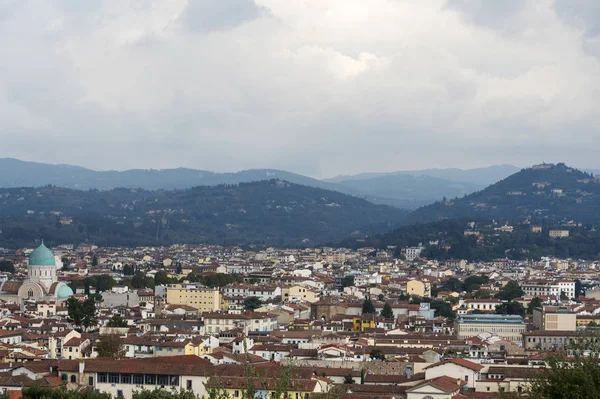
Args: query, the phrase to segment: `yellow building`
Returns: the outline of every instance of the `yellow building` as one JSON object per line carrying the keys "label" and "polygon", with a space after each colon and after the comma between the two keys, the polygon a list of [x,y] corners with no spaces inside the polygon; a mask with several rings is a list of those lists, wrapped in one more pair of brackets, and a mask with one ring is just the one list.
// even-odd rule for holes
{"label": "yellow building", "polygon": [[431,297],[431,288],[429,283],[418,280],[409,280],[406,285],[406,290],[407,294],[411,295],[415,295],[421,297]]}
{"label": "yellow building", "polygon": [[358,331],[363,332],[368,328],[375,328],[375,315],[371,314],[364,314],[361,316],[354,316],[353,319],[353,331]]}
{"label": "yellow building", "polygon": [[297,302],[304,301],[313,303],[318,301],[318,294],[310,288],[303,286],[298,285],[295,285],[282,288],[282,300],[285,302]]}
{"label": "yellow building", "polygon": [[212,312],[219,311],[221,308],[222,297],[218,289],[208,288],[202,288],[188,287],[177,284],[168,286],[166,292],[166,301],[168,304],[179,305],[185,305],[197,308],[201,312]]}

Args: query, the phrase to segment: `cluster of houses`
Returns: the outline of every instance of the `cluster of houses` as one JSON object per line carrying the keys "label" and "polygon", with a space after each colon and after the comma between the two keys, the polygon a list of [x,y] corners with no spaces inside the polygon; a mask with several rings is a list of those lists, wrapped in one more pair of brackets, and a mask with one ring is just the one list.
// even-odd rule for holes
{"label": "cluster of houses", "polygon": [[[255,390],[262,399],[279,391],[284,378],[289,397],[297,399],[320,398],[335,394],[347,399],[380,398],[496,398],[504,392],[522,392],[543,369],[549,356],[587,338],[600,320],[600,294],[594,290],[599,263],[545,258],[534,262],[517,262],[506,259],[485,263],[469,263],[464,260],[432,261],[418,258],[418,251],[408,248],[410,256],[394,256],[395,250],[383,251],[370,248],[355,251],[331,248],[247,251],[234,247],[180,245],[166,248],[100,248],[88,245],[54,247],[53,260],[41,258],[39,250],[0,250],[0,258],[14,263],[16,272],[3,274],[0,291],[0,390],[17,392],[29,386],[88,388],[130,399],[137,389],[192,389],[197,395],[208,397],[212,389],[221,389],[235,399],[248,387],[247,369],[256,375]],[[66,303],[95,298],[97,324],[84,328],[74,323]],[[105,356],[101,348],[107,337],[118,337],[119,356]],[[81,282],[103,275],[110,275],[111,286],[102,291]],[[42,295],[24,291],[9,295],[11,285],[40,284]],[[132,287],[132,270],[157,283],[139,288]],[[517,285],[518,292],[509,299],[501,294]],[[481,277],[475,288],[464,285],[473,276]],[[73,287],[54,294],[51,287]],[[53,278],[45,289],[44,278]]]}

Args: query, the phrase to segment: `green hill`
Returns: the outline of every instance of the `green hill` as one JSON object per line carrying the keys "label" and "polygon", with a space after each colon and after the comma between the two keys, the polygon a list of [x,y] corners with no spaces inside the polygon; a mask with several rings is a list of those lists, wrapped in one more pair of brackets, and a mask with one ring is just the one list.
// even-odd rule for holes
{"label": "green hill", "polygon": [[104,245],[162,245],[176,243],[196,243],[292,245],[311,244],[336,241],[346,236],[379,233],[398,225],[405,215],[405,211],[382,205],[375,205],[365,200],[332,191],[298,185],[278,180],[167,191],[149,191],[138,189],[115,189],[107,191],[90,190],[86,191],[47,186],[40,188],[14,188],[0,189],[0,246],[25,246],[42,237],[51,244],[89,242]]}
{"label": "green hill", "polygon": [[528,218],[535,219],[547,219],[552,221],[571,220],[584,223],[600,221],[600,181],[590,174],[561,164],[545,164],[522,170],[482,190],[461,198],[449,199],[420,208],[410,214],[407,219],[409,223],[468,217],[486,219],[517,220]]}

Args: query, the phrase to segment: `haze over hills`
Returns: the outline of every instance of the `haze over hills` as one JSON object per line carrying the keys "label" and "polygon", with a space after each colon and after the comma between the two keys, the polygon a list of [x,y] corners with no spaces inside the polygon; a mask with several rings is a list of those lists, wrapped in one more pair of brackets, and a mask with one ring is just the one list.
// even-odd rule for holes
{"label": "haze over hills", "polygon": [[404,175],[417,176],[427,176],[447,180],[452,182],[465,183],[476,185],[483,187],[494,183],[505,178],[510,175],[520,171],[519,167],[512,165],[502,164],[504,165],[494,165],[487,167],[471,169],[463,169],[453,168],[441,169],[439,168],[431,169],[400,171],[385,173],[364,173],[353,175],[340,175],[332,178],[324,179],[324,181],[332,183],[337,183],[353,181],[361,181],[390,176]]}
{"label": "haze over hills", "polygon": [[424,222],[465,217],[492,219],[517,220],[525,218],[544,219],[553,221],[570,220],[583,223],[600,221],[600,180],[588,173],[560,164],[543,164],[522,170],[480,191],[459,199],[443,201],[417,209],[408,216],[407,223]]}
{"label": "haze over hills", "polygon": [[386,231],[400,224],[406,212],[396,208],[374,204],[362,199],[331,191],[288,183],[278,180],[272,180],[229,186],[204,186],[172,191],[149,191],[138,189],[78,190],[48,186],[37,188],[0,188],[0,241],[3,246],[23,247],[42,237],[51,240],[50,244],[86,242],[93,242],[100,245],[166,245],[176,243],[214,243],[232,245],[250,244],[293,245],[333,242],[347,236],[370,234]]}
{"label": "haze over hills", "polygon": [[256,169],[230,173],[217,173],[209,171],[183,168],[158,170],[95,171],[77,166],[48,164],[22,161],[14,159],[5,158],[0,160],[0,187],[38,187],[47,185],[84,190],[90,189],[109,190],[120,187],[153,190],[183,189],[198,186],[210,186],[276,179],[288,181],[292,183],[336,191],[366,199],[376,204],[384,204],[406,209],[413,209],[432,203],[445,197],[450,198],[459,197],[480,189],[485,186],[509,175],[515,167],[505,165],[471,170],[449,169],[434,169],[430,170],[358,175],[337,181],[316,179],[298,174],[274,169]]}

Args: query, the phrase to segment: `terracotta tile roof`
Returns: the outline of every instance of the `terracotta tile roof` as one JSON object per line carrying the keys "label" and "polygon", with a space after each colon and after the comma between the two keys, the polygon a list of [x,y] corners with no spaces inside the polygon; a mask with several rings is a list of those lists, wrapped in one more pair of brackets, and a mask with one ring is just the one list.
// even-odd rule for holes
{"label": "terracotta tile roof", "polygon": [[457,391],[461,389],[466,384],[464,381],[446,376],[442,376],[427,380],[422,383],[410,388],[408,391],[416,390],[422,387],[427,385],[431,385],[447,393],[452,393]]}
{"label": "terracotta tile roof", "polygon": [[[135,373],[174,375],[205,375],[207,369],[212,366],[210,362],[195,355],[183,355],[179,356],[120,360],[94,359],[85,360],[85,371],[94,372]],[[58,366],[59,371],[79,371],[79,360],[61,360]]]}
{"label": "terracotta tile roof", "polygon": [[22,286],[23,282],[15,281],[6,281],[2,286],[2,292],[6,294],[17,294],[20,287]]}
{"label": "terracotta tile roof", "polygon": [[480,371],[485,367],[480,364],[475,363],[461,358],[455,358],[436,363],[431,365],[424,368],[424,370],[432,368],[451,363],[462,367],[470,369],[474,371]]}
{"label": "terracotta tile roof", "polygon": [[[208,388],[241,389],[245,389],[249,383],[245,377],[231,377],[211,377],[205,385]],[[310,379],[290,379],[289,384],[289,391],[310,392],[314,392],[317,385],[318,381]],[[279,379],[273,378],[257,378],[253,380],[254,386],[257,389],[273,390],[277,389],[279,383]]]}

